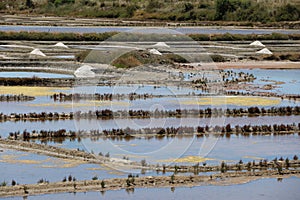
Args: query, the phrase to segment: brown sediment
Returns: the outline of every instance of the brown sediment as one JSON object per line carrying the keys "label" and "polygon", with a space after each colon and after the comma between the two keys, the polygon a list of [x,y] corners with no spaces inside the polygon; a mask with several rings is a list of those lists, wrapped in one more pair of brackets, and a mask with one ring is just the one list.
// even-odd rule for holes
{"label": "brown sediment", "polygon": [[181,176],[175,175],[170,177],[164,176],[155,176],[119,178],[100,180],[90,180],[78,181],[62,182],[48,183],[32,184],[9,186],[0,187],[0,197],[25,196],[47,194],[51,194],[71,192],[103,191],[140,188],[152,188],[175,187],[190,187],[208,185],[224,185],[241,184],[262,178],[288,178],[292,176],[300,177],[300,170],[284,170],[280,173],[274,169],[269,171],[249,172],[233,172],[219,173],[208,176],[203,175],[203,176],[194,175],[188,176]]}
{"label": "brown sediment", "polygon": [[215,66],[219,69],[253,69],[257,68],[262,69],[300,69],[300,63],[298,62],[289,62],[267,61],[248,61],[246,62],[230,62],[218,63],[214,63],[214,67]]}
{"label": "brown sediment", "polygon": [[134,162],[122,159],[112,159],[102,156],[96,156],[93,154],[82,151],[70,149],[61,148],[53,146],[33,143],[21,141],[11,140],[0,139],[0,147],[5,148],[14,149],[20,151],[30,152],[59,158],[75,160],[82,161],[87,163],[102,164],[106,164],[123,165],[124,167],[127,165],[132,165],[133,168],[136,163],[134,163]]}

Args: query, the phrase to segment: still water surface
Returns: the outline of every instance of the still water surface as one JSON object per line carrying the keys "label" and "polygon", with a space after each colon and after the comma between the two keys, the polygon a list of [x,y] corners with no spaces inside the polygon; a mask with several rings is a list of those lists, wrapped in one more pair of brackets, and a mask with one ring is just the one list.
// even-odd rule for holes
{"label": "still water surface", "polygon": [[[0,26],[0,31],[24,31],[47,32],[61,32],[84,33],[94,33],[115,32],[125,32],[131,30],[132,28],[136,28],[147,29],[147,27],[83,27],[61,26],[20,26],[7,25],[3,26]],[[220,28],[216,28],[194,27],[182,27],[178,28],[169,28],[172,30],[177,31],[181,33],[188,34],[194,34],[198,33],[205,34],[223,34],[227,33],[236,34],[262,34],[281,33],[286,34],[299,33],[299,30],[279,29],[240,29]],[[164,28],[158,27],[160,30]]]}

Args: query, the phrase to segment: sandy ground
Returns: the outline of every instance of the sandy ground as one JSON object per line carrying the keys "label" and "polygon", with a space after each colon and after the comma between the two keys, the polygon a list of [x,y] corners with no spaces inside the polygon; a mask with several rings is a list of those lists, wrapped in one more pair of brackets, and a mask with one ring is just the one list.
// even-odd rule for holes
{"label": "sandy ground", "polygon": [[218,63],[214,63],[217,68],[222,69],[252,69],[256,68],[265,69],[300,69],[300,62],[288,62],[270,61],[248,61],[246,62],[232,62]]}

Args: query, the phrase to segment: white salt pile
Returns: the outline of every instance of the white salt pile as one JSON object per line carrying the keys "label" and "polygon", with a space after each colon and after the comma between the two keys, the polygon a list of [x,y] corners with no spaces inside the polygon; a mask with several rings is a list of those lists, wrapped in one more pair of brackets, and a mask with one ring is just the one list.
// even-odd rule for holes
{"label": "white salt pile", "polygon": [[260,47],[264,47],[266,46],[259,41],[255,41],[251,43],[250,46],[256,46]]}
{"label": "white salt pile", "polygon": [[261,50],[256,52],[257,54],[261,54],[272,55],[273,54],[269,49],[265,48]]}
{"label": "white salt pile", "polygon": [[148,51],[152,54],[156,55],[160,55],[161,57],[162,53],[155,49],[151,49]]}
{"label": "white salt pile", "polygon": [[171,47],[164,42],[157,42],[157,43],[152,46],[155,47],[166,48],[170,48]]}
{"label": "white salt pile", "polygon": [[67,46],[63,43],[61,42],[56,43],[54,46],[57,47],[68,48],[68,46]]}
{"label": "white salt pile", "polygon": [[74,74],[77,77],[95,77],[95,72],[92,71],[93,67],[86,65],[84,65],[82,66],[75,71]]}
{"label": "white salt pile", "polygon": [[34,49],[34,50],[30,52],[30,55],[40,56],[45,57],[46,56],[42,51],[38,49]]}

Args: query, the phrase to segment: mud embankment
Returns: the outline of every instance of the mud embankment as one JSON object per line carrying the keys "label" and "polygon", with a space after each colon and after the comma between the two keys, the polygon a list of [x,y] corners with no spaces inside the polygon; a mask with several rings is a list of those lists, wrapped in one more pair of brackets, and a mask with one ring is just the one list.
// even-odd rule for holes
{"label": "mud embankment", "polygon": [[165,176],[157,176],[119,178],[100,180],[91,180],[64,182],[46,183],[36,184],[20,185],[0,187],[0,197],[25,196],[47,194],[51,194],[71,192],[103,191],[127,189],[128,190],[134,190],[134,188],[151,188],[174,187],[189,187],[205,185],[228,185],[245,183],[262,178],[288,178],[291,176],[295,176],[299,177],[300,171],[298,170],[285,170],[280,173],[275,170],[271,171],[247,172],[234,172],[220,173],[208,176],[199,176],[195,175],[187,176],[181,176],[173,175],[169,177]]}
{"label": "mud embankment", "polygon": [[10,140],[0,139],[0,147],[3,148],[14,149],[20,151],[30,152],[49,156],[66,159],[71,159],[85,162],[89,163],[100,164],[108,164],[126,166],[124,165],[132,166],[134,169],[136,163],[123,159],[119,159],[117,160],[109,158],[102,156],[96,156],[93,154],[78,150],[69,149],[61,148],[53,146],[22,141]]}
{"label": "mud embankment", "polygon": [[[168,95],[164,94],[157,95],[149,93],[138,94],[136,93],[123,94],[115,93],[93,93],[95,94],[76,93],[68,94],[64,93],[56,93],[52,95],[49,97],[55,101],[65,102],[70,101],[74,101],[76,102],[84,100],[110,101],[115,100],[122,100],[127,99],[131,101],[136,100],[158,98],[164,98],[171,97],[175,98],[198,97],[205,97],[220,96],[220,94],[197,94],[197,95],[192,93],[186,94],[172,94]],[[287,95],[289,94],[284,95],[278,94],[271,92],[248,92],[228,91],[224,91],[224,95],[233,96],[244,96],[249,97],[247,96],[260,97],[273,97],[297,101],[299,98],[300,100],[300,95]]]}
{"label": "mud embankment", "polygon": [[8,102],[17,101],[15,102],[24,101],[32,101],[36,98],[33,96],[29,96],[21,94],[19,95],[0,95],[0,102]]}

